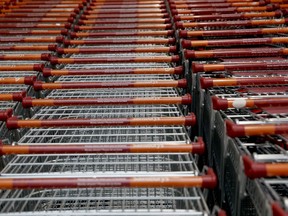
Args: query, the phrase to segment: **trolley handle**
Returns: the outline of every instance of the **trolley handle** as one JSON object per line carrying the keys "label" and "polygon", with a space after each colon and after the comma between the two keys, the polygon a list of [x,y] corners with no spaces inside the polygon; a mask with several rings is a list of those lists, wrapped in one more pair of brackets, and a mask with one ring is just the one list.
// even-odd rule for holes
{"label": "trolley handle", "polygon": [[242,157],[244,165],[245,175],[252,179],[253,179],[265,177],[287,176],[288,176],[288,163],[263,163],[255,162],[248,156],[246,155],[242,156]]}
{"label": "trolley handle", "polygon": [[260,124],[242,125],[236,124],[230,120],[225,120],[227,132],[227,135],[233,138],[235,137],[252,136],[272,135],[288,133],[288,124],[283,124],[285,123],[279,124],[269,124],[271,123],[264,124]]}
{"label": "trolley handle", "polygon": [[45,18],[38,17],[28,18],[24,18],[18,17],[20,18],[13,18],[15,19],[7,18],[0,18],[0,22],[17,23],[27,23],[31,22],[32,23],[40,23],[57,22],[69,22],[71,23],[75,20],[74,19],[73,17],[65,18],[49,18],[51,17]]}
{"label": "trolley handle", "polygon": [[213,170],[209,168],[206,173],[200,176],[173,176],[159,177],[155,176],[151,177],[92,177],[64,178],[66,177],[58,178],[36,178],[38,177],[30,178],[0,178],[0,190],[23,189],[27,190],[32,189],[51,189],[58,188],[56,189],[73,188],[91,188],[114,187],[139,188],[153,188],[172,187],[177,188],[186,187],[190,188],[192,187],[207,188],[212,189],[217,186],[217,178]]}
{"label": "trolley handle", "polygon": [[0,46],[0,50],[7,51],[56,51],[57,47],[57,45],[52,45],[53,44],[49,45],[44,45],[40,46],[34,45],[26,46],[14,45],[10,45]]}
{"label": "trolley handle", "polygon": [[167,13],[167,10],[165,9],[161,9],[154,8],[150,9],[101,9],[87,10],[83,12],[84,15],[105,14],[140,14],[147,13],[151,14],[156,13]]}
{"label": "trolley handle", "polygon": [[285,62],[247,62],[239,63],[219,64],[204,64],[192,62],[192,71],[193,73],[204,72],[223,71],[232,71],[255,70],[276,70],[285,69],[288,67],[288,63],[284,61]]}
{"label": "trolley handle", "polygon": [[6,54],[6,55],[4,54],[0,55],[0,61],[3,60],[27,60],[31,61],[36,60],[49,61],[51,56],[51,55],[47,53],[42,53],[44,54],[23,54],[19,55],[13,54]]}
{"label": "trolley handle", "polygon": [[57,18],[55,17],[64,18],[70,18],[68,17],[76,18],[77,14],[75,13],[56,13],[43,13],[45,12],[39,13],[27,13],[11,12],[13,13],[6,14],[0,17],[9,18],[50,18]]}
{"label": "trolley handle", "polygon": [[260,107],[260,108],[264,107],[268,107],[287,106],[288,104],[288,98],[273,98],[253,99],[246,99],[242,98],[232,99],[226,99],[220,98],[216,96],[212,96],[213,109],[216,110],[225,110],[231,108],[238,108],[236,109],[243,108],[247,108]]}
{"label": "trolley handle", "polygon": [[62,43],[64,41],[64,37],[62,36],[57,36],[53,38],[49,37],[18,37],[4,37],[0,38],[0,42],[14,42],[29,43],[33,42],[48,43],[54,43],[52,42]]}
{"label": "trolley handle", "polygon": [[179,67],[171,68],[130,68],[110,69],[82,69],[76,70],[78,69],[72,70],[66,70],[64,69],[60,70],[56,70],[48,68],[44,68],[42,73],[44,77],[54,76],[69,75],[78,75],[76,76],[85,75],[106,75],[135,74],[182,74],[183,72],[183,67],[181,66],[177,66]]}
{"label": "trolley handle", "polygon": [[285,28],[259,28],[247,29],[227,30],[218,30],[196,31],[192,31],[182,30],[179,32],[179,36],[183,38],[192,37],[222,37],[241,36],[253,36],[258,35],[258,36],[270,34],[287,34],[288,32],[288,28],[283,27]]}
{"label": "trolley handle", "polygon": [[[200,1],[194,0],[189,0],[190,3],[224,3],[239,2],[239,0],[198,0]],[[168,0],[169,4],[173,4],[177,3],[175,4],[179,3],[179,1],[178,1],[172,0]],[[252,2],[252,0],[245,0],[245,2]],[[188,2],[184,0],[182,1],[180,1],[181,2]]]}
{"label": "trolley handle", "polygon": [[28,76],[26,77],[17,77],[19,78],[11,77],[6,77],[0,78],[0,84],[18,84],[33,85],[34,81],[35,82],[37,78],[37,76]]}
{"label": "trolley handle", "polygon": [[16,24],[0,24],[0,29],[7,28],[63,28],[70,29],[71,27],[71,23],[61,24],[45,24],[47,23],[43,24],[28,24],[18,23]]}
{"label": "trolley handle", "polygon": [[210,78],[202,77],[200,78],[201,88],[205,89],[213,87],[217,87],[236,86],[245,86],[249,85],[253,86],[262,85],[274,85],[287,84],[288,82],[288,78],[286,77],[272,77],[254,78]]}
{"label": "trolley handle", "polygon": [[203,51],[185,50],[185,56],[187,59],[204,58],[224,58],[243,57],[250,57],[275,56],[279,56],[286,55],[288,54],[287,49],[283,48],[242,48],[240,49],[219,49],[213,50]]}
{"label": "trolley handle", "polygon": [[216,19],[225,20],[229,20],[248,19],[255,18],[270,17],[274,17],[278,18],[282,16],[282,13],[279,9],[278,11],[273,12],[269,12],[249,13],[243,13],[232,14],[222,14],[202,15],[180,15],[182,16],[176,15],[174,16],[174,20],[175,22],[180,21],[199,21],[218,20]]}
{"label": "trolley handle", "polygon": [[57,64],[81,64],[100,63],[134,63],[147,63],[154,62],[158,63],[165,62],[178,62],[181,58],[177,55],[172,55],[174,56],[162,56],[142,57],[126,57],[112,58],[108,57],[90,58],[65,58],[51,57],[50,59],[50,63],[54,65]]}
{"label": "trolley handle", "polygon": [[22,106],[25,108],[35,107],[40,106],[80,106],[103,105],[123,105],[150,104],[179,104],[188,105],[192,103],[192,98],[190,94],[187,94],[181,97],[158,97],[136,98],[87,98],[65,99],[34,99],[30,97],[23,98],[22,102]]}
{"label": "trolley handle", "polygon": [[98,14],[90,15],[84,14],[80,16],[81,21],[82,20],[95,19],[120,19],[127,18],[131,19],[140,18],[169,18],[169,14],[167,13],[151,13],[133,14],[134,13],[128,14],[116,14],[109,13],[105,14]]}
{"label": "trolley handle", "polygon": [[5,121],[9,118],[12,117],[13,113],[13,109],[8,109],[4,110],[0,110],[0,121]]}
{"label": "trolley handle", "polygon": [[[23,154],[81,154],[88,153],[92,154],[97,154],[130,153],[175,153],[184,152],[196,154],[205,154],[205,145],[202,138],[198,136],[198,140],[196,142],[192,142],[188,144],[176,144],[178,143],[160,144],[112,144],[96,145],[90,144],[75,144],[71,143],[63,144],[43,145],[39,144],[27,145],[4,145],[0,143],[0,155]],[[5,121],[11,116],[5,116],[5,120],[2,116],[0,111],[0,121]],[[12,116],[12,110],[11,113]]]}
{"label": "trolley handle", "polygon": [[165,9],[166,7],[164,3],[158,4],[141,4],[143,5],[132,4],[128,5],[116,3],[112,5],[91,5],[85,9],[92,10],[107,9],[140,9],[150,8],[161,9]]}
{"label": "trolley handle", "polygon": [[234,46],[238,46],[257,45],[281,43],[287,44],[288,42],[288,37],[273,37],[271,38],[258,38],[238,39],[231,39],[211,40],[183,40],[181,41],[183,48],[200,47],[213,47]]}
{"label": "trolley handle", "polygon": [[124,39],[116,39],[118,40],[110,39],[106,39],[88,40],[69,40],[65,39],[63,43],[68,46],[71,45],[91,45],[116,44],[175,44],[176,39],[174,38],[154,38],[152,39],[128,39],[130,40]]}
{"label": "trolley handle", "polygon": [[148,81],[142,81],[110,82],[64,82],[46,83],[39,81],[34,82],[33,86],[35,91],[39,91],[47,89],[77,89],[98,88],[158,88],[167,87],[182,88],[186,88],[187,86],[187,81],[186,79],[183,79],[179,80],[164,81],[162,80]]}
{"label": "trolley handle", "polygon": [[276,9],[273,5],[268,5],[268,6],[242,7],[238,7],[220,8],[204,8],[188,9],[184,10],[186,9],[176,10],[178,9],[172,9],[171,12],[173,15],[186,14],[202,15],[209,14],[218,14],[216,13],[223,14],[227,13],[225,14],[244,12],[259,12],[272,11]]}
{"label": "trolley handle", "polygon": [[31,65],[0,65],[0,74],[3,71],[11,71],[9,72],[16,71],[18,72],[23,71],[35,71],[42,72],[42,71],[44,68],[44,64],[31,64],[33,65],[29,64]]}
{"label": "trolley handle", "polygon": [[104,21],[96,19],[88,20],[87,19],[81,20],[78,23],[78,25],[95,25],[104,24],[102,25],[109,24],[146,24],[152,23],[157,24],[161,24],[170,23],[170,19],[168,18],[162,19],[164,18],[156,18],[152,19],[153,18],[149,19],[131,19],[123,21],[123,19],[114,19],[104,20]]}
{"label": "trolley handle", "polygon": [[9,93],[5,94],[0,94],[0,101],[16,101],[21,102],[22,100],[26,95],[26,91],[22,91],[22,92]]}
{"label": "trolley handle", "polygon": [[212,3],[206,2],[208,3],[202,3],[188,2],[184,4],[177,4],[177,2],[173,4],[170,4],[170,8],[174,9],[178,8],[181,9],[187,9],[202,8],[206,8],[204,7],[211,8],[222,8],[237,7],[241,7],[258,6],[262,6],[266,5],[265,1],[261,0],[257,2],[222,2],[224,3],[218,2]]}
{"label": "trolley handle", "polygon": [[168,125],[176,125],[191,126],[195,125],[196,121],[196,116],[192,113],[188,115],[183,117],[162,117],[148,118],[150,117],[144,118],[114,118],[92,119],[88,118],[78,119],[57,119],[37,120],[33,119],[27,120],[20,120],[16,117],[12,117],[7,120],[6,125],[9,130],[20,128],[36,128],[59,127],[84,127],[107,126],[141,126],[141,125],[145,126]]}
{"label": "trolley handle", "polygon": [[96,38],[105,37],[119,37],[119,35],[124,36],[128,36],[126,37],[133,36],[156,36],[174,36],[174,30],[162,30],[160,31],[121,31],[121,33],[117,32],[71,32],[70,36],[72,39],[75,38],[82,37],[80,38],[87,37],[92,37]]}
{"label": "trolley handle", "polygon": [[149,47],[129,48],[64,48],[58,47],[57,49],[57,53],[60,54],[68,54],[83,53],[87,54],[98,53],[128,53],[126,52],[135,53],[147,53],[145,52],[152,53],[173,53],[177,52],[177,50],[176,46],[164,47],[165,46],[161,47]]}
{"label": "trolley handle", "polygon": [[253,20],[225,21],[205,22],[176,22],[176,26],[178,29],[193,28],[197,28],[214,27],[243,26],[249,27],[265,25],[275,25],[286,24],[288,21],[288,19],[284,18],[286,19],[279,19]]}
{"label": "trolley handle", "polygon": [[168,30],[172,28],[172,24],[135,24],[132,24],[128,25],[119,25],[107,26],[103,25],[93,26],[83,26],[75,25],[74,27],[74,31],[82,31],[106,30],[116,30],[131,29],[133,30],[138,29],[151,29],[149,30],[157,29]]}

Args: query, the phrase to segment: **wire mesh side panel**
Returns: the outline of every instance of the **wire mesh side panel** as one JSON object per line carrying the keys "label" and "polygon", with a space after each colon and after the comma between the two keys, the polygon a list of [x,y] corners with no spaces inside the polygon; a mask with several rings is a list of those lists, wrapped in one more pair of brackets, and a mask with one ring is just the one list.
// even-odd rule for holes
{"label": "wire mesh side panel", "polygon": [[[184,188],[180,189],[170,188],[153,188],[149,189],[143,188],[104,188],[98,189],[86,188],[88,189],[37,190],[27,191],[23,190],[19,191],[7,191],[2,194],[2,198],[0,202],[1,212],[21,212],[21,215],[58,215],[62,214],[75,215],[91,215],[95,214],[108,215],[158,215],[162,214],[187,215],[203,215],[203,200],[199,191],[192,188]],[[5,213],[2,215],[18,215],[13,213]]]}

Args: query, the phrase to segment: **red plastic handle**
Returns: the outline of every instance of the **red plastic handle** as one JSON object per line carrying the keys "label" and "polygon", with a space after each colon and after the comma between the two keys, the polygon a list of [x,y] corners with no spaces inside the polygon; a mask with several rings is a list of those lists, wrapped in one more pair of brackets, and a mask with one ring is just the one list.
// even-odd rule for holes
{"label": "red plastic handle", "polygon": [[228,137],[229,136],[233,138],[235,137],[252,136],[272,135],[280,134],[284,134],[288,133],[288,124],[260,124],[242,125],[236,124],[229,120],[225,120]]}
{"label": "red plastic handle", "polygon": [[201,77],[200,79],[201,87],[204,89],[213,87],[217,87],[236,86],[244,86],[251,85],[249,86],[266,85],[272,85],[287,84],[288,82],[288,78],[286,77],[274,77],[254,78],[256,77],[248,78],[211,78]]}
{"label": "red plastic handle", "polygon": [[188,176],[182,177],[176,176],[156,177],[158,176],[150,177],[94,177],[65,178],[1,178],[0,181],[0,190],[23,189],[46,189],[59,188],[57,189],[66,188],[90,188],[113,187],[143,188],[153,188],[174,187],[178,188],[187,187],[191,188],[192,187],[208,188],[212,189],[217,186],[217,178],[213,170],[210,167],[207,171],[207,173],[201,176]]}
{"label": "red plastic handle", "polygon": [[[205,145],[202,138],[199,137],[197,142],[193,142],[188,144],[176,144],[171,143],[167,144],[107,144],[103,145],[75,144],[44,145],[39,145],[35,144],[31,145],[0,145],[0,155],[21,154],[79,154],[88,153],[92,154],[113,153],[157,153],[186,152],[196,154],[203,154],[205,151]],[[1,118],[1,111],[0,116]]]}
{"label": "red plastic handle", "polygon": [[28,108],[28,107],[45,106],[75,106],[108,105],[125,105],[129,104],[133,105],[140,104],[191,104],[192,102],[192,98],[190,94],[187,94],[181,97],[158,97],[136,98],[87,98],[65,99],[33,99],[30,97],[23,98],[22,103],[23,107]]}
{"label": "red plastic handle", "polygon": [[161,80],[153,81],[154,82],[149,81],[145,81],[141,82],[142,81],[120,82],[65,82],[49,83],[45,83],[38,81],[34,82],[33,86],[36,91],[38,91],[48,89],[75,89],[96,88],[147,88],[154,87],[152,88],[172,87],[185,88],[187,85],[187,80],[185,79],[180,79],[182,80],[165,81]]}
{"label": "red plastic handle", "polygon": [[43,76],[45,77],[54,76],[71,75],[75,75],[79,76],[84,75],[110,75],[131,74],[182,74],[183,72],[183,67],[181,66],[177,66],[179,67],[171,68],[130,68],[110,69],[82,69],[76,70],[78,69],[72,70],[64,70],[66,69],[59,70],[55,70],[48,68],[44,68],[43,71]]}
{"label": "red plastic handle", "polygon": [[252,159],[248,156],[242,156],[245,170],[245,174],[250,178],[252,179],[266,177],[286,176],[288,176],[288,163],[259,163],[252,161]]}
{"label": "red plastic handle", "polygon": [[18,120],[17,117],[12,117],[6,120],[6,125],[8,129],[27,128],[35,128],[58,127],[84,127],[107,126],[139,126],[144,125],[148,126],[165,125],[180,125],[191,126],[195,125],[196,121],[195,115],[192,113],[187,116],[183,117],[168,117],[146,118],[128,118],[92,119],[59,119],[37,120],[33,119],[27,120]]}
{"label": "red plastic handle", "polygon": [[212,96],[213,109],[218,110],[225,110],[229,108],[247,108],[260,107],[258,108],[270,107],[287,106],[288,104],[288,98],[266,98],[266,97],[262,99],[258,98],[254,99],[234,98],[236,99],[226,99],[220,98],[216,96]]}

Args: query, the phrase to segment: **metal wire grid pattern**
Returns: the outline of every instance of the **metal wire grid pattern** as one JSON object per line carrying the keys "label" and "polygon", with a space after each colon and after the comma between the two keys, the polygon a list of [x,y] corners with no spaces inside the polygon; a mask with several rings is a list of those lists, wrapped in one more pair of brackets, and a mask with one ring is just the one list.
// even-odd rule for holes
{"label": "metal wire grid pattern", "polygon": [[26,133],[19,141],[21,143],[33,144],[34,143],[41,143],[45,144],[54,143],[76,143],[99,144],[119,143],[123,144],[128,143],[138,144],[147,143],[188,143],[190,139],[185,128],[181,126],[162,126],[146,127],[142,126],[140,127],[109,127],[87,128],[64,128],[34,129],[29,129]]}
{"label": "metal wire grid pattern", "polygon": [[117,91],[114,90],[116,89],[99,89],[95,90],[91,89],[63,90],[54,90],[45,98],[53,98],[57,99],[66,98],[111,98],[134,97],[175,97],[179,96],[179,95],[176,89],[172,88],[151,88],[143,89],[139,88],[131,90],[131,88],[129,89],[125,88],[117,89]]}
{"label": "metal wire grid pattern", "polygon": [[174,81],[173,76],[169,75],[111,75],[107,76],[108,75],[104,76],[60,76],[55,83],[60,82],[101,82],[106,81],[110,82],[127,81],[146,81],[163,80],[167,80]]}
{"label": "metal wire grid pattern", "polygon": [[283,178],[277,177],[279,178],[271,179],[266,179],[260,180],[261,184],[262,186],[263,184],[263,189],[270,195],[271,199],[279,201],[283,204],[285,209],[287,210],[288,208],[287,200],[288,194],[288,185],[287,178]]}
{"label": "metal wire grid pattern", "polygon": [[69,64],[65,65],[65,69],[97,69],[101,68],[106,69],[112,68],[110,69],[125,68],[151,68],[151,70],[154,68],[166,68],[170,66],[172,64],[166,63],[156,63],[150,62],[152,63],[116,63],[112,64],[112,63],[107,64],[103,63],[95,64]]}
{"label": "metal wire grid pattern", "polygon": [[12,108],[13,109],[15,109],[17,105],[18,102],[3,101],[0,101],[0,110],[4,110]]}
{"label": "metal wire grid pattern", "polygon": [[[254,137],[246,138],[235,138],[235,141],[240,150],[245,154],[250,155],[255,161],[260,162],[287,162],[288,160],[288,152],[278,145],[277,146],[277,142],[279,143],[282,141],[286,142],[284,141],[282,137],[278,135],[274,135],[274,136],[265,137],[261,137],[253,138]],[[272,140],[275,140],[275,143],[272,142]]]}
{"label": "metal wire grid pattern", "polygon": [[39,110],[33,117],[33,119],[58,119],[81,118],[132,118],[139,117],[137,118],[152,117],[174,117],[181,116],[181,113],[176,105],[147,105],[139,106],[134,106],[99,106],[67,107],[63,106],[59,107],[44,107]]}
{"label": "metal wire grid pattern", "polygon": [[166,154],[153,153],[149,154],[141,153],[137,154],[105,154],[97,155],[93,154],[67,155],[19,155],[15,157],[9,163],[1,172],[2,178],[15,176],[20,177],[32,176],[45,177],[60,177],[64,176],[69,177],[86,177],[90,176],[105,177],[123,177],[146,176],[164,176],[175,175],[184,176],[199,175],[199,172],[195,163],[195,161],[191,154],[183,153],[170,153]]}
{"label": "metal wire grid pattern", "polygon": [[[15,191],[5,191],[2,196],[1,203],[1,212],[5,215],[19,215],[18,211],[23,215],[58,215],[62,214],[75,215],[93,215],[97,214],[106,215],[166,215],[207,215],[207,208],[201,193],[197,190],[193,188],[182,188],[178,189],[172,188],[153,188],[149,189],[143,188],[104,188],[94,189],[86,188],[88,189],[35,190],[27,191],[23,190]],[[6,213],[8,212],[16,212],[14,213]]]}
{"label": "metal wire grid pattern", "polygon": [[267,89],[264,87],[256,87],[260,89],[259,90],[263,89],[263,91],[255,93],[256,92],[249,92],[249,88],[248,91],[238,91],[242,89],[238,87],[228,87],[222,88],[216,87],[214,88],[208,89],[211,95],[216,95],[217,97],[226,98],[231,98],[229,99],[238,98],[247,98],[247,97],[251,98],[255,98],[274,97],[286,97],[288,96],[288,92],[284,91],[278,92],[266,92],[265,90]]}
{"label": "metal wire grid pattern", "polygon": [[287,113],[273,114],[263,111],[260,113],[254,113],[248,109],[228,109],[230,110],[220,111],[220,112],[224,114],[224,116],[234,121],[238,124],[252,124],[271,123],[287,123],[288,119],[288,115]]}
{"label": "metal wire grid pattern", "polygon": [[1,83],[0,88],[0,93],[4,94],[7,93],[13,93],[18,92],[25,91],[30,87],[26,85],[2,85]]}

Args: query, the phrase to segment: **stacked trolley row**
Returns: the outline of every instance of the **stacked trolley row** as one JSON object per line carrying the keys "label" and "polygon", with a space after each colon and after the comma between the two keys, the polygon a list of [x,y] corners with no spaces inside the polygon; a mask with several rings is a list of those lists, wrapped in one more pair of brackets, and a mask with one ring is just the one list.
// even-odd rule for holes
{"label": "stacked trolley row", "polygon": [[196,2],[188,1],[170,1],[174,6],[174,17],[182,45],[185,58],[190,60],[192,75],[192,96],[197,102],[193,108],[197,118],[199,134],[203,136],[208,148],[207,160],[209,165],[214,167],[219,180],[219,186],[213,195],[216,202],[227,207],[228,212],[232,215],[287,215],[287,205],[285,201],[287,197],[287,151],[287,73],[286,46],[288,39],[285,35],[287,31],[285,18],[287,5],[285,1],[228,1]]}
{"label": "stacked trolley row", "polygon": [[203,191],[216,187],[217,179],[212,169],[205,167],[199,171],[197,164],[198,155],[204,154],[205,146],[201,137],[191,141],[190,132],[196,121],[194,114],[190,112],[191,96],[186,90],[187,80],[182,77],[183,68],[179,66],[180,58],[177,54],[174,35],[165,2],[161,0],[125,1],[91,1],[79,14],[79,19],[70,34],[70,39],[63,40],[64,46],[55,48],[57,55],[49,57],[51,67],[46,66],[42,71],[46,81],[33,81],[33,89],[40,98],[24,97],[21,105],[30,112],[31,117],[24,119],[14,116],[6,120],[8,129],[23,137],[15,144],[4,143],[0,148],[3,155],[15,154],[2,171],[0,180],[1,194],[0,209],[1,215],[96,215],[205,215],[210,214]]}
{"label": "stacked trolley row", "polygon": [[[35,92],[30,87],[36,79],[42,79],[41,73],[45,65],[48,66],[47,62],[56,50],[56,45],[63,42],[62,34],[67,34],[68,30],[64,28],[71,25],[69,24],[64,25],[67,21],[74,22],[70,17],[75,10],[82,5],[82,0],[79,5],[75,2],[69,6],[64,3],[64,9],[61,9],[61,1],[57,1],[59,9],[55,9],[50,5],[46,3],[39,4],[39,1],[29,1],[25,2],[19,1],[3,1],[3,5],[0,10],[0,85],[0,102],[1,118],[1,123],[14,112],[15,115],[27,116],[19,102],[27,95],[33,96]],[[7,137],[5,128],[2,123],[0,138],[8,137],[11,141],[19,139],[19,137],[11,136]],[[58,19],[56,12],[65,18]],[[64,11],[66,14],[64,17]]]}
{"label": "stacked trolley row", "polygon": [[[9,4],[5,4],[1,9],[0,20],[0,60],[0,112],[1,120],[0,138],[9,142],[18,141],[21,135],[18,132],[14,133],[9,132],[4,122],[14,114],[23,118],[29,117],[30,113],[23,109],[22,102],[23,98],[30,96],[35,96],[35,92],[32,86],[36,80],[43,80],[42,72],[45,67],[49,67],[50,56],[56,55],[56,48],[61,45],[64,39],[61,33],[67,35],[68,31],[62,23],[67,21],[74,22],[69,18],[72,13],[69,11],[79,10],[78,8],[83,4],[82,1],[75,1],[73,4],[69,5],[63,1],[57,1],[58,5],[57,7],[64,11],[58,11],[59,15],[64,16],[65,9],[67,10],[66,17],[62,19],[54,18],[45,18],[56,16],[53,7],[47,3],[39,4],[39,1],[14,1]],[[2,156],[0,163],[1,170],[11,158]]]}

